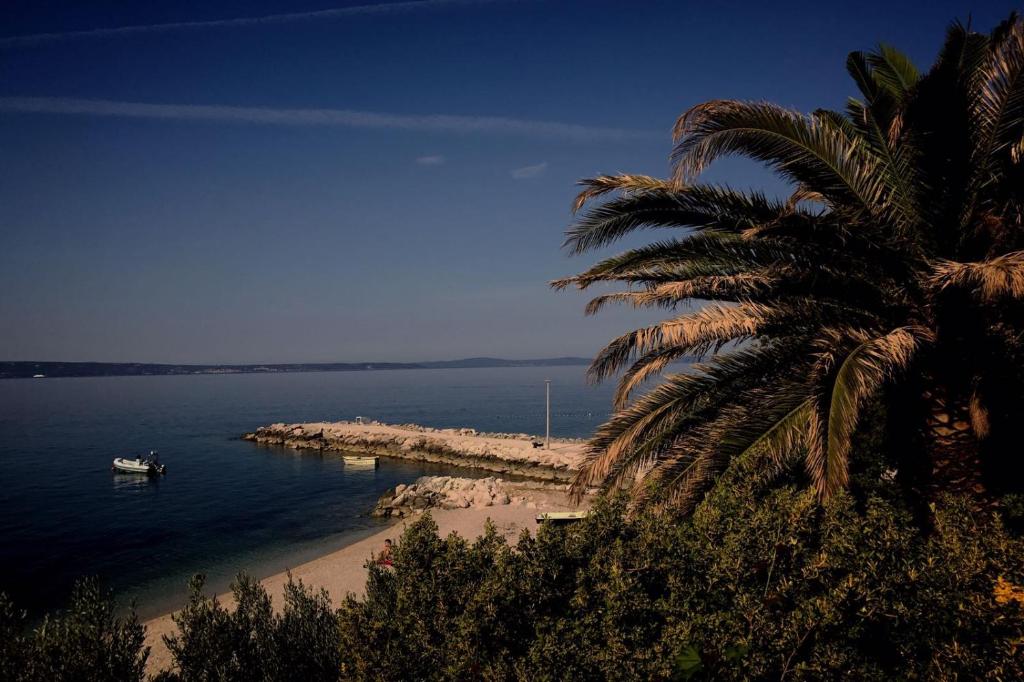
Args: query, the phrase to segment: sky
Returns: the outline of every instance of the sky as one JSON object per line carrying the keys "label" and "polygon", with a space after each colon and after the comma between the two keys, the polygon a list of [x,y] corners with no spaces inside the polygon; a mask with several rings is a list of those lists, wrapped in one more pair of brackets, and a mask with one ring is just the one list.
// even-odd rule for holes
{"label": "sky", "polygon": [[[500,0],[184,2],[4,0],[0,13],[0,360],[208,363],[407,361],[483,356],[521,358],[592,354],[611,338],[653,318],[632,310],[613,310],[585,318],[583,294],[551,291],[547,282],[583,269],[601,254],[569,257],[561,246],[578,180],[602,173],[628,172],[664,176],[669,172],[670,129],[679,113],[712,97],[769,100],[804,111],[841,107],[854,88],[843,70],[846,53],[888,42],[907,52],[921,69],[930,64],[949,22],[958,18],[986,30],[1015,8],[1007,2],[729,2]],[[781,193],[781,183],[747,161],[724,160],[713,165],[704,179]],[[617,247],[639,244],[651,232]]]}

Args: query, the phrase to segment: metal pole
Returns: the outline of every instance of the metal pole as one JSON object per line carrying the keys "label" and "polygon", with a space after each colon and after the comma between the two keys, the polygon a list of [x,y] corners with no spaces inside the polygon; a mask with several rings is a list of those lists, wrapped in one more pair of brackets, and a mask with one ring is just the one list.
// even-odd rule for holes
{"label": "metal pole", "polygon": [[551,380],[545,380],[546,388],[546,428],[545,449],[550,449],[550,390]]}

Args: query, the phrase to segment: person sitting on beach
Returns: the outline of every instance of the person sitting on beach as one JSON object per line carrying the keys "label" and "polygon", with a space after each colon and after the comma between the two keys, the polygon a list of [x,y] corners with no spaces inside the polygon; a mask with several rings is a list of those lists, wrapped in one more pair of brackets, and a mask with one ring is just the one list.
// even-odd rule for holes
{"label": "person sitting on beach", "polygon": [[377,559],[377,565],[392,566],[393,564],[392,547],[393,549],[392,540],[389,538],[385,540],[384,546]]}

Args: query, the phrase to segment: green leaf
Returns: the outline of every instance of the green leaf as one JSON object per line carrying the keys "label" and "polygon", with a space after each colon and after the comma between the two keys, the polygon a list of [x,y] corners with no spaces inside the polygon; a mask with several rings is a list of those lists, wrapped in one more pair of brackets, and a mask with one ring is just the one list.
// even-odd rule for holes
{"label": "green leaf", "polygon": [[749,645],[734,645],[726,648],[723,654],[723,658],[728,661],[735,661],[744,657],[748,654],[750,649]]}
{"label": "green leaf", "polygon": [[694,678],[694,676],[703,671],[703,664],[698,650],[692,645],[688,645],[678,653],[675,660],[673,680],[689,680]]}

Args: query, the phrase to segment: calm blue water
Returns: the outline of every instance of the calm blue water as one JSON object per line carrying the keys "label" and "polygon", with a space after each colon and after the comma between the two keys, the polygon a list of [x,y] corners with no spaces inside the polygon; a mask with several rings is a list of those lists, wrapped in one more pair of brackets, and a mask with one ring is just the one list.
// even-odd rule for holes
{"label": "calm blue water", "polygon": [[[384,421],[541,434],[544,429],[544,378],[552,379],[553,436],[587,436],[609,410],[611,388],[586,386],[582,367],[562,367],[249,375],[0,380],[0,589],[34,613],[63,603],[76,576],[98,575],[124,603],[134,599],[143,618],[180,605],[189,575],[205,572],[213,589],[223,589],[238,570],[263,577],[345,545],[387,524],[363,515],[385,489],[425,474],[455,474],[455,468],[382,459],[377,471],[346,470],[337,455],[266,448],[238,440],[239,435],[267,423],[348,419],[360,415]],[[158,449],[168,475],[154,480],[110,472],[112,458]],[[461,475],[486,475],[462,470]]]}

